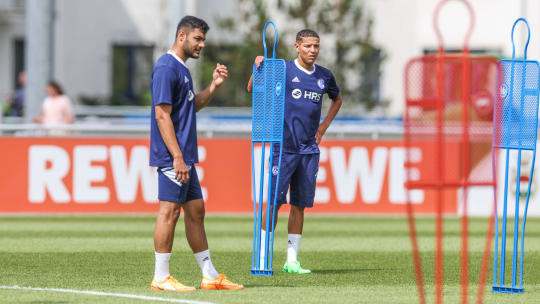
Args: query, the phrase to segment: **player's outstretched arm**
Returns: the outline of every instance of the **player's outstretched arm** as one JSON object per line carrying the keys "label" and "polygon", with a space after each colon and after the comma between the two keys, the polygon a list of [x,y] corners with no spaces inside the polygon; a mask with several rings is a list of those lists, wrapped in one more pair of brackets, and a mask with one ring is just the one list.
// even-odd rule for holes
{"label": "player's outstretched arm", "polygon": [[317,144],[320,144],[321,141],[323,136],[333,120],[337,114],[342,104],[342,95],[340,94],[335,98],[337,99],[332,100],[332,103],[324,120],[320,124],[315,136]]}
{"label": "player's outstretched arm", "polygon": [[210,85],[204,90],[195,95],[195,101],[196,111],[198,111],[205,107],[209,102],[212,97],[215,93],[217,88],[218,88],[224,83],[228,76],[228,70],[226,66],[221,64],[217,63],[214,71],[213,72],[213,79]]}
{"label": "player's outstretched arm", "polygon": [[[251,75],[247,85],[246,87],[246,91],[249,93],[253,92],[252,91],[253,79],[253,75]],[[260,66],[264,59],[264,56],[257,56],[255,59],[254,64],[258,67]]]}

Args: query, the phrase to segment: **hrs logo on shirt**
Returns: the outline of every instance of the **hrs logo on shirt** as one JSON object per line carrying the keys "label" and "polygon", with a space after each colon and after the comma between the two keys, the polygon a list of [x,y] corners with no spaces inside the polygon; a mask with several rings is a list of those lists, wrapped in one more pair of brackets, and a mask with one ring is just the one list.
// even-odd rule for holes
{"label": "hrs logo on shirt", "polygon": [[312,101],[317,101],[317,102],[321,100],[322,94],[315,92],[305,90],[303,93],[302,90],[301,90],[297,88],[293,90],[292,91],[292,96],[294,99],[298,99],[303,96],[305,99],[309,99]]}
{"label": "hrs logo on shirt", "polygon": [[299,89],[297,88],[293,90],[292,93],[292,97],[295,99],[299,99],[302,95],[302,91]]}

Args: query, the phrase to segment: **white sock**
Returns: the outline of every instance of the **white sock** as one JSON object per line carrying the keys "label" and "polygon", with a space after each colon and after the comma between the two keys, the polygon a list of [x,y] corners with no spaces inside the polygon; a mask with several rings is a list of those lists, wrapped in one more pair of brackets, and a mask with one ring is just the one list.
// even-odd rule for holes
{"label": "white sock", "polygon": [[300,244],[300,242],[302,235],[300,234],[288,234],[288,238],[287,257],[287,263],[292,262],[297,260],[297,256]]}
{"label": "white sock", "polygon": [[169,264],[171,253],[161,253],[155,252],[155,270],[154,279],[159,282],[161,282],[165,280],[168,276],[170,276],[169,268]]}
{"label": "white sock", "polygon": [[260,245],[261,243],[260,250],[260,264],[261,268],[263,268],[265,255],[266,255],[265,244],[265,239],[266,231],[261,229],[260,238]]}
{"label": "white sock", "polygon": [[214,279],[218,277],[219,275],[212,263],[209,250],[207,248],[207,250],[197,253],[194,254],[198,264],[201,269],[202,273],[202,275],[206,278],[210,279]]}

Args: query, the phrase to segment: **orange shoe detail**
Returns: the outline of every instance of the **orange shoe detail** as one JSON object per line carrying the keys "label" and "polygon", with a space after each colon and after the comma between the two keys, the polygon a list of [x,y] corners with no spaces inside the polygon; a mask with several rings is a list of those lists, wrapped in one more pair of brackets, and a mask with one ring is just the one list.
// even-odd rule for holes
{"label": "orange shoe detail", "polygon": [[209,279],[203,276],[203,280],[202,278],[200,289],[212,290],[239,290],[244,289],[244,285],[238,284],[232,282],[227,279],[226,275],[222,274],[219,274],[218,278],[213,279]]}
{"label": "orange shoe detail", "polygon": [[168,276],[164,281],[160,282],[158,282],[154,279],[151,284],[150,288],[153,290],[176,291],[179,292],[186,292],[195,291],[196,287],[186,286],[179,282],[171,276]]}

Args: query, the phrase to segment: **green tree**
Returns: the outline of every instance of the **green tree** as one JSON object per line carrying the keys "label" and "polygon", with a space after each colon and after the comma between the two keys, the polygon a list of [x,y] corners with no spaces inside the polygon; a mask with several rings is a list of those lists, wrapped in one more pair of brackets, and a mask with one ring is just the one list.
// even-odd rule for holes
{"label": "green tree", "polygon": [[[212,102],[212,106],[250,106],[251,102],[251,97],[245,90],[246,85],[250,77],[254,58],[258,55],[263,55],[263,48],[261,40],[262,30],[269,17],[263,0],[238,0],[238,6],[241,8],[238,16],[217,20],[220,28],[236,35],[242,32],[240,41],[236,43],[208,43],[203,52],[201,72],[202,83],[209,83],[212,79],[212,73],[217,62],[227,65],[229,72],[229,78],[225,85],[216,93]],[[290,54],[287,51],[287,47],[282,43],[278,43],[277,52],[276,56],[280,58],[288,58]],[[273,32],[267,36],[268,46],[273,40]]]}
{"label": "green tree", "polygon": [[[321,35],[321,51],[318,62],[333,71],[346,103],[362,103],[369,109],[379,102],[378,86],[381,73],[380,64],[385,57],[384,52],[375,46],[372,40],[373,19],[367,14],[363,2],[352,0],[323,0],[277,1],[270,8],[268,1],[258,0],[238,0],[238,15],[217,21],[220,27],[241,37],[236,44],[208,43],[204,53],[201,76],[204,84],[210,81],[215,62],[225,63],[229,69],[229,80],[222,90],[218,92],[212,104],[219,106],[250,106],[250,97],[245,91],[245,86],[249,78],[255,56],[263,54],[261,32],[266,21],[270,19],[269,11],[282,13],[288,23],[280,26],[277,58],[292,59],[296,54],[291,46],[283,43],[284,40],[293,42],[295,33],[302,28],[312,28]],[[268,29],[267,40],[269,56],[273,42],[273,32]]]}

